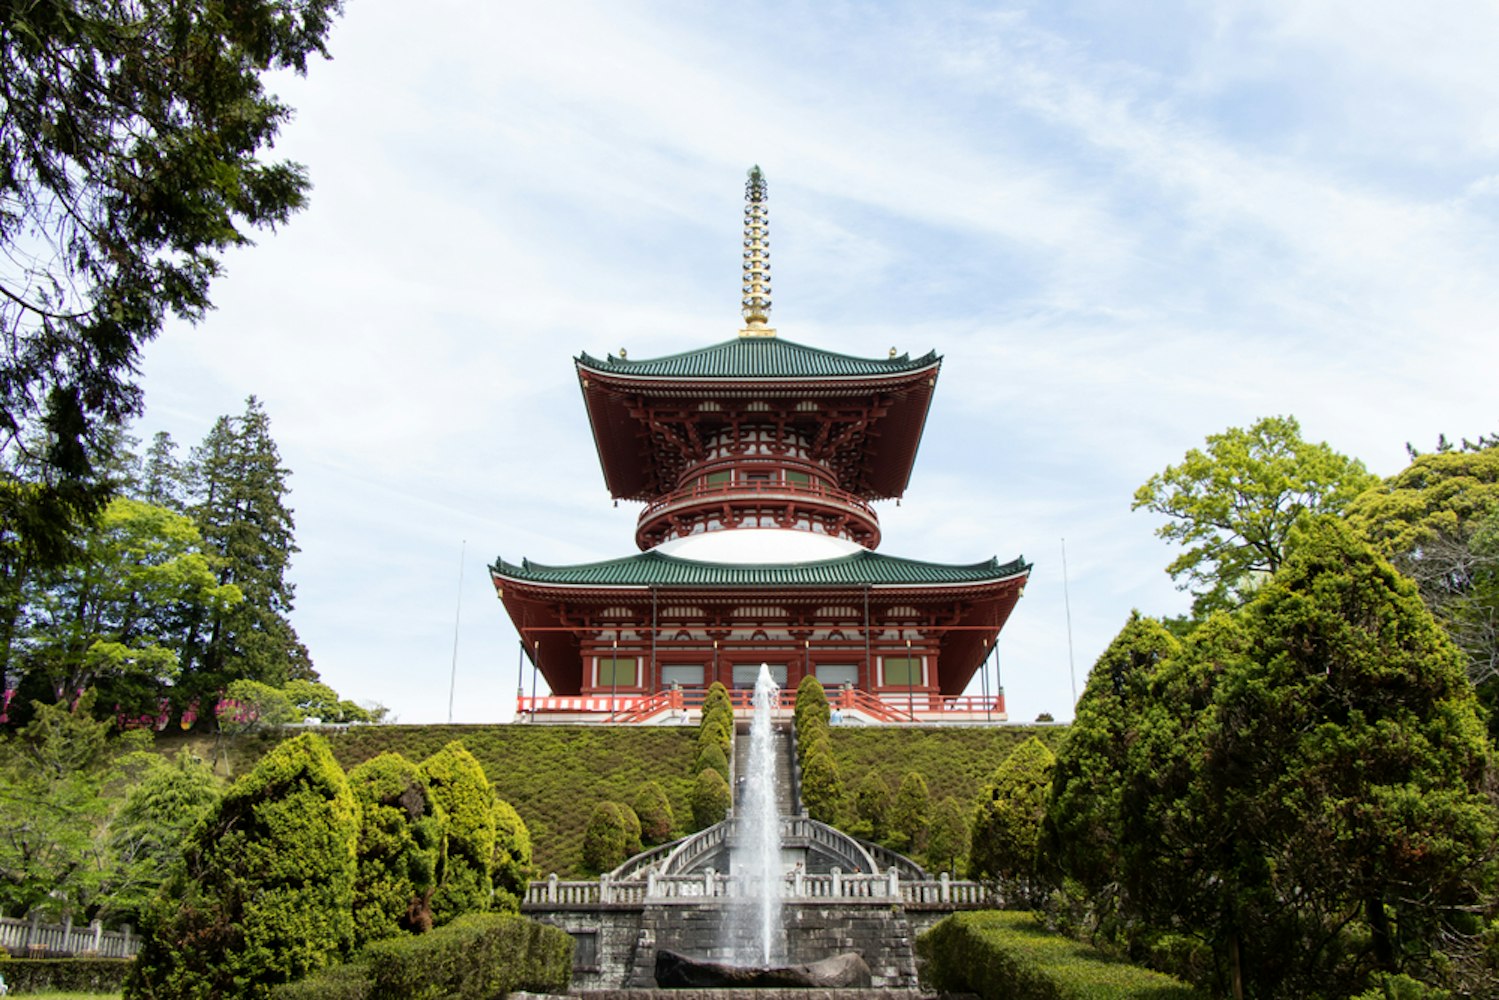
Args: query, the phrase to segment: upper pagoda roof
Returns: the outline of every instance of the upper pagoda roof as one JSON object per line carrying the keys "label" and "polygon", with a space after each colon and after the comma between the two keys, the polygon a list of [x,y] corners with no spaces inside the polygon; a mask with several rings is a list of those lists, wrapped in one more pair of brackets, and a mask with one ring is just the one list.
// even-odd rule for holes
{"label": "upper pagoda roof", "polygon": [[806,346],[777,337],[746,337],[742,336],[703,348],[652,359],[631,360],[610,355],[602,361],[584,352],[575,360],[579,368],[599,373],[637,378],[688,380],[698,379],[740,381],[750,380],[793,381],[808,379],[855,379],[906,374],[939,365],[941,358],[933,351],[914,359],[907,353],[884,359],[857,357]]}
{"label": "upper pagoda roof", "polygon": [[972,564],[956,565],[925,562],[864,550],[842,557],[811,562],[755,564],[704,562],[673,557],[652,550],[617,559],[564,566],[548,566],[524,560],[518,565],[499,559],[491,569],[495,577],[547,586],[591,588],[676,586],[685,587],[765,588],[863,586],[922,586],[991,583],[1028,574],[1031,565],[1020,558],[1002,564],[995,558]]}

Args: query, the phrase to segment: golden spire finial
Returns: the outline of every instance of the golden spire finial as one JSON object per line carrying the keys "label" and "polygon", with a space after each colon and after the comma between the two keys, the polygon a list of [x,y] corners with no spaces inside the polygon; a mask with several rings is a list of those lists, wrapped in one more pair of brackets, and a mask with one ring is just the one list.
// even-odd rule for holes
{"label": "golden spire finial", "polygon": [[742,311],[747,326],[741,331],[741,336],[775,336],[775,331],[767,326],[771,305],[771,289],[767,198],[765,178],[757,164],[749,170],[746,186],[746,204],[744,217],[743,290]]}

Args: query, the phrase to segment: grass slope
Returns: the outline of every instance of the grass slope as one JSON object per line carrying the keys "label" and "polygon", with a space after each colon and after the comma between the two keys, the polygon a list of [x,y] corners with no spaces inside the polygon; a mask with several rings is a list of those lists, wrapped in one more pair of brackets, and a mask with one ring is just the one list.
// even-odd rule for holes
{"label": "grass slope", "polygon": [[966,811],[974,805],[998,766],[1019,744],[1036,735],[1055,751],[1066,731],[1066,727],[1044,726],[1009,726],[961,728],[934,727],[930,728],[833,726],[830,731],[831,747],[844,787],[851,790],[871,771],[881,774],[894,791],[907,771],[918,771],[926,781],[933,805],[952,795]]}
{"label": "grass slope", "polygon": [[394,751],[418,763],[455,739],[479,760],[497,793],[517,810],[526,824],[533,843],[536,876],[582,877],[580,857],[584,829],[596,802],[610,800],[631,803],[639,786],[650,779],[658,781],[670,799],[679,833],[685,833],[690,817],[689,798],[696,727],[620,727],[509,725],[480,726],[358,726],[330,736],[333,753],[347,770],[382,752]]}

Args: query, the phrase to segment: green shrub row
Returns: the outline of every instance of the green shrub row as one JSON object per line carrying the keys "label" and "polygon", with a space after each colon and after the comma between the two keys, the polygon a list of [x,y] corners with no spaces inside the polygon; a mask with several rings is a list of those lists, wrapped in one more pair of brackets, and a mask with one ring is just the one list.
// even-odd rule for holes
{"label": "green shrub row", "polygon": [[570,982],[573,941],[564,931],[510,914],[469,914],[425,935],[380,941],[370,945],[358,961],[324,970],[302,981],[277,987],[272,1000],[491,1000],[515,991],[562,994]]}
{"label": "green shrub row", "polygon": [[1174,978],[1106,957],[1094,949],[1043,928],[1032,913],[987,911],[956,914],[943,920],[917,939],[917,952],[924,961],[922,986],[945,993],[966,992],[1012,1000],[1200,1000],[1201,994]]}
{"label": "green shrub row", "polygon": [[0,964],[0,971],[12,995],[48,992],[105,993],[119,993],[132,960],[104,958],[60,958],[56,959],[18,959]]}

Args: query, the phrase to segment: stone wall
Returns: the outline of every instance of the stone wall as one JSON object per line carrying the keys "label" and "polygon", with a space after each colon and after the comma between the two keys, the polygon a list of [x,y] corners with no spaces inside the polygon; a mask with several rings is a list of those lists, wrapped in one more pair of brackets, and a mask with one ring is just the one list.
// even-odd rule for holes
{"label": "stone wall", "polygon": [[[731,903],[705,902],[602,907],[587,911],[562,911],[531,914],[534,918],[570,932],[578,943],[573,982],[574,990],[653,989],[655,953],[660,947],[710,961],[727,961],[732,958]],[[894,904],[837,905],[788,903],[783,910],[786,964],[802,964],[850,951],[859,952],[871,969],[873,987],[887,989],[914,989],[917,985],[913,931],[904,908]]]}

